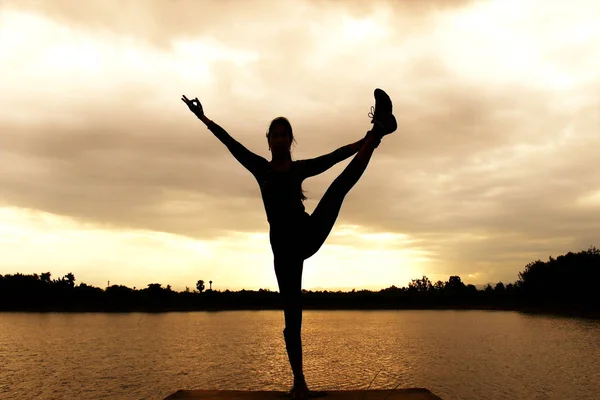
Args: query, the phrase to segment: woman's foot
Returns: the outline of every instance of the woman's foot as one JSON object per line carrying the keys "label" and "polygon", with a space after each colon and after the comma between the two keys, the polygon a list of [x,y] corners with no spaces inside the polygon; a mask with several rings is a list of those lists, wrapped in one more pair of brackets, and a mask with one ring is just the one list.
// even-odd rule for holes
{"label": "woman's foot", "polygon": [[372,123],[374,124],[374,128],[380,136],[384,136],[393,132],[397,129],[397,124],[396,119],[393,114],[393,106],[390,98],[384,90],[378,88],[374,90],[375,104],[369,115],[372,119]]}
{"label": "woman's foot", "polygon": [[321,397],[326,396],[326,392],[320,391],[313,391],[309,390],[305,381],[298,381],[300,382],[295,382],[292,388],[289,393],[290,397],[295,400],[305,400],[310,398]]}
{"label": "woman's foot", "polygon": [[292,399],[296,400],[298,399],[305,400],[309,398],[309,392],[310,392],[306,384],[306,382],[301,382],[297,383],[294,383],[294,385],[290,391],[290,395]]}

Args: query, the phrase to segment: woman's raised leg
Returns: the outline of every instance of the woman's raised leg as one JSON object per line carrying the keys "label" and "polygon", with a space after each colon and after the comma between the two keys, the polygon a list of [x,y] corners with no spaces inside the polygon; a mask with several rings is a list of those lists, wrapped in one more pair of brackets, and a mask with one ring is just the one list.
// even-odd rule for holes
{"label": "woman's raised leg", "polygon": [[303,257],[307,259],[316,253],[324,243],[332,229],[338,216],[345,197],[358,181],[363,174],[367,167],[374,151],[381,141],[381,136],[372,130],[367,133],[367,137],[360,150],[337,178],[333,182],[325,193],[321,200],[310,217],[311,223],[311,233],[307,240],[306,252]]}
{"label": "woman's raised leg", "polygon": [[316,253],[324,243],[330,233],[337,218],[345,197],[362,176],[368,165],[375,148],[379,145],[382,137],[391,133],[397,129],[397,123],[392,111],[392,102],[388,95],[381,89],[375,89],[374,94],[376,103],[372,115],[373,129],[367,133],[366,139],[361,148],[348,165],[334,181],[324,195],[311,216],[311,233],[307,239],[306,253],[302,255],[307,259]]}

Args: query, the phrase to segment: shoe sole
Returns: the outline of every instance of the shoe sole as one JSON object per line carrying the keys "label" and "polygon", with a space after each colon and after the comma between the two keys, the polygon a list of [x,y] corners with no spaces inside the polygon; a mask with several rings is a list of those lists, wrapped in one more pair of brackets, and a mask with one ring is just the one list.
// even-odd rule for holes
{"label": "shoe sole", "polygon": [[[391,99],[387,93],[383,90],[377,87],[374,91],[374,95],[376,103],[375,109],[375,113],[377,113],[377,105],[380,105],[380,109],[389,110],[389,115],[383,118],[383,120],[387,120],[385,124],[382,125],[389,129],[387,129],[385,135],[392,133],[397,129],[397,124],[396,119],[392,112],[393,112],[393,105]],[[381,118],[379,121],[383,122]]]}
{"label": "shoe sole", "polygon": [[374,91],[374,95],[376,103],[376,112],[377,110],[377,105],[379,104],[383,107],[379,107],[385,110],[389,109],[389,112],[392,113],[393,111],[393,105],[391,99],[387,93],[383,90],[377,87]]}

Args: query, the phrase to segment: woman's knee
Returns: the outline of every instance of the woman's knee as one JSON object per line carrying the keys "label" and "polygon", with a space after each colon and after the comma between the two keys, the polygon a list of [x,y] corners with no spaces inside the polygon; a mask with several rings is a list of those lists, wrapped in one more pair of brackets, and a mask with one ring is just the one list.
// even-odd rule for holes
{"label": "woman's knee", "polygon": [[285,340],[288,341],[299,341],[301,338],[301,327],[290,327],[286,326],[283,330],[283,335]]}

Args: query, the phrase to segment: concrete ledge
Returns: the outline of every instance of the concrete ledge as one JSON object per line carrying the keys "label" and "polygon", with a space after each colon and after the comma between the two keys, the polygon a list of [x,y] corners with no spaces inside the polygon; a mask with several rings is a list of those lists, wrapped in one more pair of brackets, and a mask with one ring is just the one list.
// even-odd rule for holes
{"label": "concrete ledge", "polygon": [[[408,389],[384,390],[354,390],[332,391],[325,391],[325,396],[317,397],[326,400],[414,400],[443,400],[428,390],[423,388],[410,388]],[[179,390],[163,400],[251,400],[266,399],[279,400],[290,398],[286,392],[276,391],[243,391],[221,390]]]}

